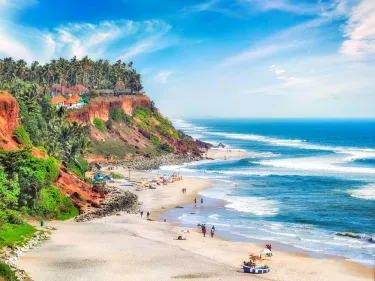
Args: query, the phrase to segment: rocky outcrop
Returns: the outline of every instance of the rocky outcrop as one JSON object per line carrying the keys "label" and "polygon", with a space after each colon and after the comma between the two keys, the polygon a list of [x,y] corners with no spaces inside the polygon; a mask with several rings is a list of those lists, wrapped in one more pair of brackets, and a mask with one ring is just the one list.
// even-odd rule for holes
{"label": "rocky outcrop", "polygon": [[105,97],[101,97],[96,99],[93,99],[89,105],[81,109],[73,111],[67,116],[70,121],[75,121],[82,124],[87,124],[92,123],[93,119],[97,118],[101,119],[105,121],[109,120],[109,114],[112,109],[117,108],[123,109],[126,114],[132,115],[135,109],[140,106],[150,107],[151,101],[149,97],[145,96],[109,96]]}
{"label": "rocky outcrop", "polygon": [[366,240],[372,243],[375,243],[375,236],[369,236],[364,234],[348,232],[336,232],[338,233],[334,233],[338,236],[348,237],[358,239]]}
{"label": "rocky outcrop", "polygon": [[79,216],[74,219],[78,222],[83,222],[98,218],[104,217],[108,216],[113,215],[121,211],[134,214],[139,212],[138,197],[136,194],[113,187],[110,186],[105,188],[108,193],[109,197],[102,202],[100,208],[86,213]]}
{"label": "rocky outcrop", "polygon": [[[132,170],[153,170],[158,169],[162,166],[173,165],[182,165],[189,162],[203,160],[201,156],[188,155],[176,154],[165,154],[167,155],[156,156],[152,158],[140,158],[128,161],[116,161],[115,164],[121,166],[128,167]],[[99,164],[103,167],[111,166],[115,163],[105,162]],[[89,164],[94,166],[94,162]]]}
{"label": "rocky outcrop", "polygon": [[19,106],[15,98],[11,96],[8,92],[0,91],[0,149],[10,150],[13,149],[18,149],[18,144],[12,137],[13,130],[18,127],[18,120]]}

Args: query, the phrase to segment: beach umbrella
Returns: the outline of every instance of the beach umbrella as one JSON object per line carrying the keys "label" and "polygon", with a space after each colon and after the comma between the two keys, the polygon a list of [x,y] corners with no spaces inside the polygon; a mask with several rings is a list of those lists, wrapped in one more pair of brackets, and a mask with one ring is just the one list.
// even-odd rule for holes
{"label": "beach umbrella", "polygon": [[271,252],[268,248],[266,248],[262,250],[261,254],[272,254],[272,250]]}

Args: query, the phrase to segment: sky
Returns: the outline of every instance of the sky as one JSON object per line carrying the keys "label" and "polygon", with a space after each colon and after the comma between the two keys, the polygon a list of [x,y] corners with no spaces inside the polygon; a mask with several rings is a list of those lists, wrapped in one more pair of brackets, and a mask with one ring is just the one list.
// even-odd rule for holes
{"label": "sky", "polygon": [[375,118],[375,0],[108,0],[104,1],[82,0],[0,0],[0,57],[24,58],[29,63],[35,60],[46,62],[59,57],[67,58],[88,56],[94,59],[133,61],[135,67],[141,74],[146,93],[153,99],[165,116],[175,118]]}

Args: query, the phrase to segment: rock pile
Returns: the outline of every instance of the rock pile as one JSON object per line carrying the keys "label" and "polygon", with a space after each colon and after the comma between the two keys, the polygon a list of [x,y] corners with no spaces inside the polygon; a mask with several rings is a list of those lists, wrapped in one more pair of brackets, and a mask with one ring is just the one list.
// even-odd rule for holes
{"label": "rock pile", "polygon": [[[202,156],[187,155],[175,154],[168,154],[150,158],[143,158],[127,161],[116,162],[116,165],[118,165],[126,167],[130,167],[131,170],[153,170],[158,169],[162,166],[171,165],[182,165],[189,162],[203,160]],[[103,167],[113,165],[110,163],[99,163]]]}
{"label": "rock pile", "polygon": [[110,187],[106,187],[109,197],[104,200],[101,204],[100,208],[86,213],[76,217],[75,220],[77,222],[83,222],[91,220],[96,218],[100,218],[116,214],[117,212],[124,211],[128,213],[138,213],[139,211],[138,196],[135,194],[128,191],[121,190],[115,187],[108,186]]}
{"label": "rock pile", "polygon": [[21,245],[15,245],[11,247],[6,248],[2,255],[0,261],[8,265],[12,270],[20,281],[27,280],[31,280],[24,270],[18,268],[15,264],[19,257],[23,255],[23,253],[29,251],[37,245],[41,244],[42,241],[49,239],[50,235],[49,233],[42,231],[37,231],[33,237],[25,242]]}

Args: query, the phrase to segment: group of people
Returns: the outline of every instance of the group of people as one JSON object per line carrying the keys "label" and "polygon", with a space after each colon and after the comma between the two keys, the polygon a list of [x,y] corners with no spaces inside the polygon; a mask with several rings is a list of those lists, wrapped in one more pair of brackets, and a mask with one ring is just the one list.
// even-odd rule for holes
{"label": "group of people", "polygon": [[[151,212],[147,211],[146,216],[147,216],[147,220],[151,219],[150,218],[150,213]],[[140,211],[141,219],[143,216],[144,211],[142,210]]]}
{"label": "group of people", "polygon": [[[195,207],[197,206],[197,198],[194,199]],[[202,206],[204,201],[202,197],[200,201],[201,203]]]}
{"label": "group of people", "polygon": [[[207,232],[206,226],[205,224],[201,224],[201,227],[204,238],[205,237]],[[214,236],[215,230],[216,230],[214,225],[213,225],[210,232],[211,236],[212,239]]]}
{"label": "group of people", "polygon": [[183,188],[182,191],[183,194],[186,194],[187,190],[186,188]]}

